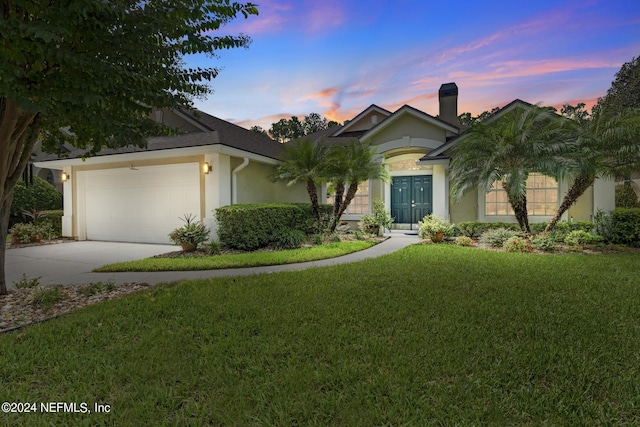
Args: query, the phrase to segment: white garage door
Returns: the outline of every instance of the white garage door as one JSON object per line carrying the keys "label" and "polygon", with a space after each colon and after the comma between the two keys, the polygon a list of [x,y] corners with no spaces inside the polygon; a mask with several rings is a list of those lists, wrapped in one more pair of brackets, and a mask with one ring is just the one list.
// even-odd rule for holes
{"label": "white garage door", "polygon": [[167,235],[175,228],[184,224],[180,219],[186,212],[200,217],[200,180],[198,163],[185,163],[172,165],[137,167],[133,170],[129,168],[110,169],[80,172],[78,178],[78,189],[80,197],[84,197],[84,203],[80,202],[79,207],[84,205],[84,224],[87,240],[159,243],[171,243]]}

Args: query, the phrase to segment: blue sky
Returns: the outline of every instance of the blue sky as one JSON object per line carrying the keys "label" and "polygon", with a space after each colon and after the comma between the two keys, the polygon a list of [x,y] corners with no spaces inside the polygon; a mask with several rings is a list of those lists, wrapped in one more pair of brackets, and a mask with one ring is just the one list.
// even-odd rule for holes
{"label": "blue sky", "polygon": [[585,102],[589,106],[605,94],[621,65],[640,55],[640,0],[584,0],[580,1],[514,0],[509,1],[353,0],[253,0],[258,4],[259,16],[236,20],[221,29],[221,33],[245,33],[254,39],[249,49],[222,51],[217,59],[190,58],[188,65],[207,64],[224,68],[212,84],[214,93],[205,100],[196,100],[196,108],[245,127],[259,125],[266,129],[280,118],[316,112],[339,122],[351,118],[372,103],[394,111],[405,103],[433,115],[438,113],[437,91],[442,83],[455,81],[459,88],[458,111],[476,114],[519,98],[532,103],[540,102],[558,107],[565,103]]}

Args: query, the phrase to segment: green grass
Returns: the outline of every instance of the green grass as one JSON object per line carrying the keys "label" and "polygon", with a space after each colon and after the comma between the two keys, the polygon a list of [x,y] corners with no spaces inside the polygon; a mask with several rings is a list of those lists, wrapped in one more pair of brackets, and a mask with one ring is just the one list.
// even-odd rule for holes
{"label": "green grass", "polygon": [[0,386],[4,402],[99,402],[111,405],[111,414],[0,414],[6,425],[343,425],[640,425],[640,255],[541,255],[501,253],[446,245],[411,246],[391,255],[347,265],[249,277],[181,282],[89,307],[16,333],[0,336]]}
{"label": "green grass", "polygon": [[93,271],[97,272],[116,272],[139,271],[147,272],[162,271],[212,270],[219,269],[251,267],[298,263],[337,257],[369,248],[376,243],[364,241],[354,241],[352,242],[340,242],[296,249],[270,252],[254,252],[238,254],[217,255],[201,257],[164,258],[147,258],[139,260],[106,265]]}

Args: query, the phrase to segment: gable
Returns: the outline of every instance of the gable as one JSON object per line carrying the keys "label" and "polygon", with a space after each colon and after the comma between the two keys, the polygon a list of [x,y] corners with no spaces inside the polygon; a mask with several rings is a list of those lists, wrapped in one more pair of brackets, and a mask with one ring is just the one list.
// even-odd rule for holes
{"label": "gable", "polygon": [[348,123],[337,131],[333,136],[358,136],[362,134],[376,126],[392,114],[390,112],[373,104],[358,115]]}
{"label": "gable", "polygon": [[435,125],[424,121],[412,115],[404,115],[377,132],[369,138],[362,138],[369,141],[373,145],[378,145],[390,141],[402,139],[408,137],[413,139],[418,138],[430,141],[431,148],[438,147],[446,141],[446,130],[441,127]]}

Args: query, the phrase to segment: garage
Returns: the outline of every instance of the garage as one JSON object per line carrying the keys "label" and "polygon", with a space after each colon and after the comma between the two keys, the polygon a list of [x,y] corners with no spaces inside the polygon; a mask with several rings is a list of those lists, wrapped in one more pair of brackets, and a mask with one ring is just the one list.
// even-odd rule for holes
{"label": "garage", "polygon": [[200,176],[198,163],[180,163],[167,165],[149,166],[135,166],[84,171],[78,171],[77,176],[78,230],[80,236],[90,240],[155,243],[172,243],[167,236],[173,229],[182,225],[181,217],[186,213],[200,216]]}

